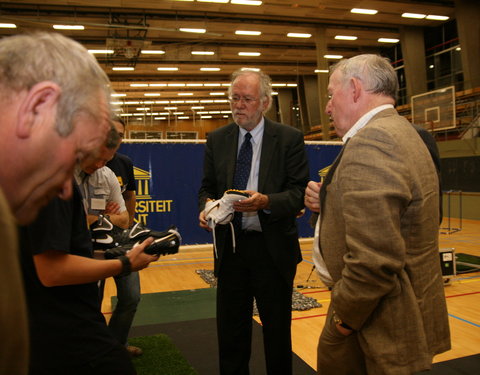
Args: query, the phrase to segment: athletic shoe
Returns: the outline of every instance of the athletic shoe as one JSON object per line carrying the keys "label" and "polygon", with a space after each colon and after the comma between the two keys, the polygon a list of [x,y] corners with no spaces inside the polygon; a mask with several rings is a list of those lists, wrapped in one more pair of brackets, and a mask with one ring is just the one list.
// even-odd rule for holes
{"label": "athletic shoe", "polygon": [[233,251],[235,252],[236,243],[235,238],[235,231],[232,222],[235,211],[233,208],[233,203],[239,201],[249,198],[250,196],[247,192],[233,189],[228,189],[224,194],[220,200],[210,200],[206,202],[204,210],[206,220],[208,225],[212,230],[215,256],[218,258],[216,243],[215,227],[218,225],[222,225],[229,224],[231,228],[232,237]]}
{"label": "athletic shoe", "polygon": [[135,224],[131,229],[123,229],[113,224],[107,216],[100,215],[98,220],[91,225],[92,242],[95,250],[105,250],[105,258],[111,259],[123,255],[132,248],[132,247],[150,237],[154,238],[153,242],[144,249],[145,253],[153,255],[164,255],[177,253],[181,242],[181,237],[176,227],[172,227],[165,231],[155,231],[145,227],[140,223]]}

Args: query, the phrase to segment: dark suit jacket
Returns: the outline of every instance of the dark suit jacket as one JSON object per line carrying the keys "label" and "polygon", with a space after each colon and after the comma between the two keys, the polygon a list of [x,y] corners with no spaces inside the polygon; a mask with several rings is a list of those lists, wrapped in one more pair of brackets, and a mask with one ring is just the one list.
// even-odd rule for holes
{"label": "dark suit jacket", "polygon": [[[269,214],[262,210],[258,213],[268,250],[277,266],[289,283],[293,281],[295,275],[297,263],[302,259],[300,249],[295,216],[303,207],[304,190],[309,179],[309,172],[303,138],[303,134],[295,128],[270,121],[265,118],[265,123],[260,160],[258,188],[259,192],[268,195],[270,203]],[[221,198],[226,190],[232,188],[237,152],[239,128],[234,122],[210,133],[207,140],[204,163],[204,175],[199,193],[199,210],[203,210],[207,198],[217,199]],[[216,229],[216,240],[218,257],[215,261],[215,274],[218,274],[223,252],[232,250],[230,229],[230,225],[219,225]]]}
{"label": "dark suit jacket", "polygon": [[405,374],[429,368],[432,356],[450,348],[449,326],[438,252],[438,182],[436,170],[427,149],[411,124],[391,108],[375,115],[346,145],[342,157],[327,189],[325,203],[321,209],[320,246],[327,267],[334,281],[331,303],[338,316],[357,331],[360,345],[366,357],[368,374]]}

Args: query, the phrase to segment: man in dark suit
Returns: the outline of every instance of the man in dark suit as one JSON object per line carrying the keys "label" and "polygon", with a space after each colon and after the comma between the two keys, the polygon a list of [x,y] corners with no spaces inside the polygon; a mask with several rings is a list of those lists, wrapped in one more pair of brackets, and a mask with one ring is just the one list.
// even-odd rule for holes
{"label": "man in dark suit", "polygon": [[315,240],[314,260],[324,282],[332,288],[331,300],[323,331],[319,340],[317,370],[319,374],[410,374],[430,368],[433,356],[450,348],[449,326],[438,252],[439,206],[439,186],[437,173],[433,160],[420,136],[406,119],[398,115],[394,107],[398,84],[396,75],[388,60],[376,55],[360,55],[347,60],[343,60],[333,67],[328,87],[330,98],[326,110],[333,120],[336,131],[345,144],[322,184],[310,181],[306,190],[305,202],[308,208],[320,213]]}
{"label": "man in dark suit", "polygon": [[[200,226],[209,229],[205,219],[204,206],[207,199],[220,199],[227,189],[233,188],[247,191],[251,197],[233,204],[235,211],[240,213],[234,246],[230,225],[218,225],[215,230],[216,245],[215,274],[218,278],[217,301],[217,323],[221,374],[247,374],[251,347],[252,313],[254,296],[256,301],[263,327],[265,353],[268,375],[292,374],[291,337],[291,306],[293,283],[297,265],[301,260],[295,216],[303,207],[303,196],[309,173],[302,133],[292,127],[273,122],[263,116],[272,103],[270,77],[261,72],[247,71],[238,71],[233,74],[229,94],[234,122],[210,133],[207,140],[204,164],[204,175],[199,193]],[[242,172],[240,166],[244,160],[243,147],[250,148],[250,155],[246,163],[249,170]],[[249,177],[245,187],[238,181],[242,173]]]}

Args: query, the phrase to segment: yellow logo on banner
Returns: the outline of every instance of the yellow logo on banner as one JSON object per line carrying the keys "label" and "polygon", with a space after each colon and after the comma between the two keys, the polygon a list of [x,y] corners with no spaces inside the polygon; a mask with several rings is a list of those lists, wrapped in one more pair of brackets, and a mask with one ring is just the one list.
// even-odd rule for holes
{"label": "yellow logo on banner", "polygon": [[137,183],[137,190],[136,195],[137,199],[136,206],[136,217],[135,221],[140,222],[145,225],[147,225],[148,214],[153,212],[158,213],[171,212],[173,200],[152,200],[152,196],[150,194],[150,184],[151,174],[147,171],[141,169],[137,167],[134,167],[134,176]]}

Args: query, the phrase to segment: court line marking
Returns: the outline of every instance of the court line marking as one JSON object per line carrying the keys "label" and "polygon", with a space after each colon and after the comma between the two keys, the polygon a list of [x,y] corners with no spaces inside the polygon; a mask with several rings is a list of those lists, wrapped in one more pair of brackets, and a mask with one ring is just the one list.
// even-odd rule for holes
{"label": "court line marking", "polygon": [[469,324],[474,326],[480,328],[480,324],[477,324],[467,320],[451,314],[449,312],[448,316],[449,316],[456,319]]}

